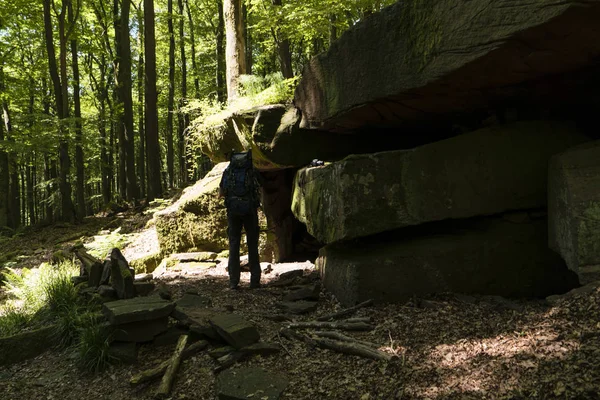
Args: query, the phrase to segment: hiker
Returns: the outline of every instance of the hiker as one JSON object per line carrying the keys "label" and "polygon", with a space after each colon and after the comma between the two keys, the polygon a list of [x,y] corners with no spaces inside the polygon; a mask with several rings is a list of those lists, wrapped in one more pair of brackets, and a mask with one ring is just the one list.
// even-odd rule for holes
{"label": "hiker", "polygon": [[219,194],[225,197],[225,205],[227,209],[228,224],[229,254],[228,268],[230,280],[229,289],[238,289],[240,277],[240,249],[242,226],[245,230],[251,276],[250,288],[260,288],[261,271],[258,250],[259,229],[257,209],[260,205],[259,186],[259,175],[253,168],[251,151],[240,153],[232,152],[229,157],[230,163],[224,172],[221,180]]}

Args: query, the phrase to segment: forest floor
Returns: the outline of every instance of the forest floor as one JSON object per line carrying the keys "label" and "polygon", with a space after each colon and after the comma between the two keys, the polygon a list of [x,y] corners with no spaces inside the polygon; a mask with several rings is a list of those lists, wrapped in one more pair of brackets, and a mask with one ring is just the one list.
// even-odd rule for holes
{"label": "forest floor", "polygon": [[[259,329],[262,341],[281,344],[282,350],[278,355],[252,358],[230,367],[255,366],[286,375],[290,383],[281,398],[291,399],[600,399],[600,288],[572,296],[566,296],[551,304],[543,300],[511,300],[490,296],[468,296],[446,293],[424,299],[416,298],[404,304],[380,304],[358,310],[354,316],[373,318],[374,330],[349,335],[380,345],[382,350],[396,354],[397,361],[389,364],[326,350],[309,348],[305,343],[290,341],[277,333],[285,323],[270,321],[265,315],[279,312],[275,305],[285,293],[285,289],[267,286],[257,290],[248,290],[248,273],[242,275],[242,288],[237,291],[227,290],[227,277],[224,268],[216,268],[208,273],[196,275],[166,275],[157,279],[171,290],[175,299],[190,289],[211,298],[213,306],[232,309],[254,323]],[[146,344],[140,350],[137,364],[115,366],[95,375],[78,370],[71,350],[50,350],[38,357],[9,367],[0,367],[0,399],[112,399],[152,399],[158,383],[133,387],[128,383],[131,376],[169,358],[175,346],[154,347]],[[124,248],[125,257],[135,257],[154,250],[156,243],[152,227],[145,225],[151,216],[124,212],[112,217],[94,217],[79,225],[56,225],[26,232],[21,237],[0,241],[0,254],[15,252],[19,254],[15,267],[34,266],[41,261],[49,260],[57,250],[66,249],[76,241],[121,227],[121,232],[129,235],[129,245]],[[203,352],[183,361],[172,392],[172,399],[216,399],[214,360]],[[334,298],[322,289],[317,311],[297,319],[306,321],[342,308]],[[272,273],[264,275],[265,283],[291,268],[313,269],[314,265],[309,261],[301,263],[274,264]]]}

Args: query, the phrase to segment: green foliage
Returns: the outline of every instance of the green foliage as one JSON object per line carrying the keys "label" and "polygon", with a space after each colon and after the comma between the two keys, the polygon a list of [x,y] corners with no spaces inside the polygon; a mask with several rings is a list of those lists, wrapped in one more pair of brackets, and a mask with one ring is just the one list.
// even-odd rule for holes
{"label": "green foliage", "polygon": [[77,354],[77,360],[80,367],[84,370],[91,372],[98,372],[105,369],[116,360],[109,354],[110,340],[110,335],[105,327],[100,324],[97,317],[93,314],[83,314],[80,319],[81,327],[79,330],[79,338],[75,347]]}
{"label": "green foliage", "polygon": [[121,228],[119,227],[113,231],[103,235],[95,235],[93,242],[84,244],[85,249],[86,248],[90,255],[103,260],[112,248],[122,248],[127,244],[129,240],[126,234],[120,234]]}
{"label": "green foliage", "polygon": [[55,329],[53,333],[56,340],[60,347],[68,347],[76,341],[79,336],[82,325],[82,318],[80,314],[80,308],[74,303],[69,305],[65,305],[55,309],[56,316],[55,325],[54,324]]}
{"label": "green foliage", "polygon": [[19,333],[22,329],[28,325],[31,319],[31,316],[27,314],[22,312],[11,305],[7,305],[0,309],[0,337],[9,336]]}

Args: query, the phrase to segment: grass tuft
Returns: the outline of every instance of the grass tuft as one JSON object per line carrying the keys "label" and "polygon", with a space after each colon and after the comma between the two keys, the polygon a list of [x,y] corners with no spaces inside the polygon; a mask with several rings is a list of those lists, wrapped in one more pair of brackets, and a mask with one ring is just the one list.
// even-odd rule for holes
{"label": "grass tuft", "polygon": [[117,359],[111,356],[109,351],[110,345],[110,334],[105,326],[101,325],[94,314],[86,313],[81,316],[80,320],[82,325],[79,331],[79,338],[76,345],[76,349],[78,357],[78,363],[81,369],[90,372],[96,373],[104,370]]}

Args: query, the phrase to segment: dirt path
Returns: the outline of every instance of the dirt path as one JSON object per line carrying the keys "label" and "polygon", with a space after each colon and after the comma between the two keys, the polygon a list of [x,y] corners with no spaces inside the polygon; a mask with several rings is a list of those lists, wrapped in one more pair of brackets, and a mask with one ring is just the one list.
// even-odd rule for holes
{"label": "dirt path", "polygon": [[[282,398],[291,399],[597,399],[600,387],[600,290],[561,300],[555,306],[539,301],[513,301],[492,297],[474,297],[445,294],[426,299],[417,299],[402,305],[379,305],[359,310],[355,316],[372,317],[376,327],[373,331],[350,334],[357,338],[379,344],[383,350],[397,354],[400,361],[392,365],[324,350],[308,348],[304,343],[290,341],[277,335],[283,324],[271,321],[264,316],[278,312],[276,304],[287,291],[280,288],[228,291],[226,272],[223,264],[205,273],[193,275],[174,273],[160,277],[159,281],[168,287],[176,298],[191,289],[211,298],[214,306],[232,309],[257,325],[263,341],[278,343],[284,348],[279,355],[264,358],[258,357],[242,362],[235,366],[258,366],[285,374],[290,383]],[[131,376],[169,357],[174,346],[156,347],[145,345],[140,348],[138,363],[131,366],[117,366],[97,375],[86,375],[78,371],[69,350],[52,350],[32,360],[0,369],[0,399],[151,399],[157,387],[156,383],[132,389],[128,382]],[[184,361],[176,381],[171,399],[215,399],[215,376],[212,371],[216,364],[205,352]],[[318,310],[298,319],[308,320],[341,308],[329,293],[322,290]],[[151,229],[139,235],[140,240],[124,252],[130,256],[152,248],[153,235]],[[273,264],[273,271],[265,277],[267,281],[281,272],[298,268],[313,268],[310,263]],[[249,273],[242,273],[242,286],[248,286]]]}

